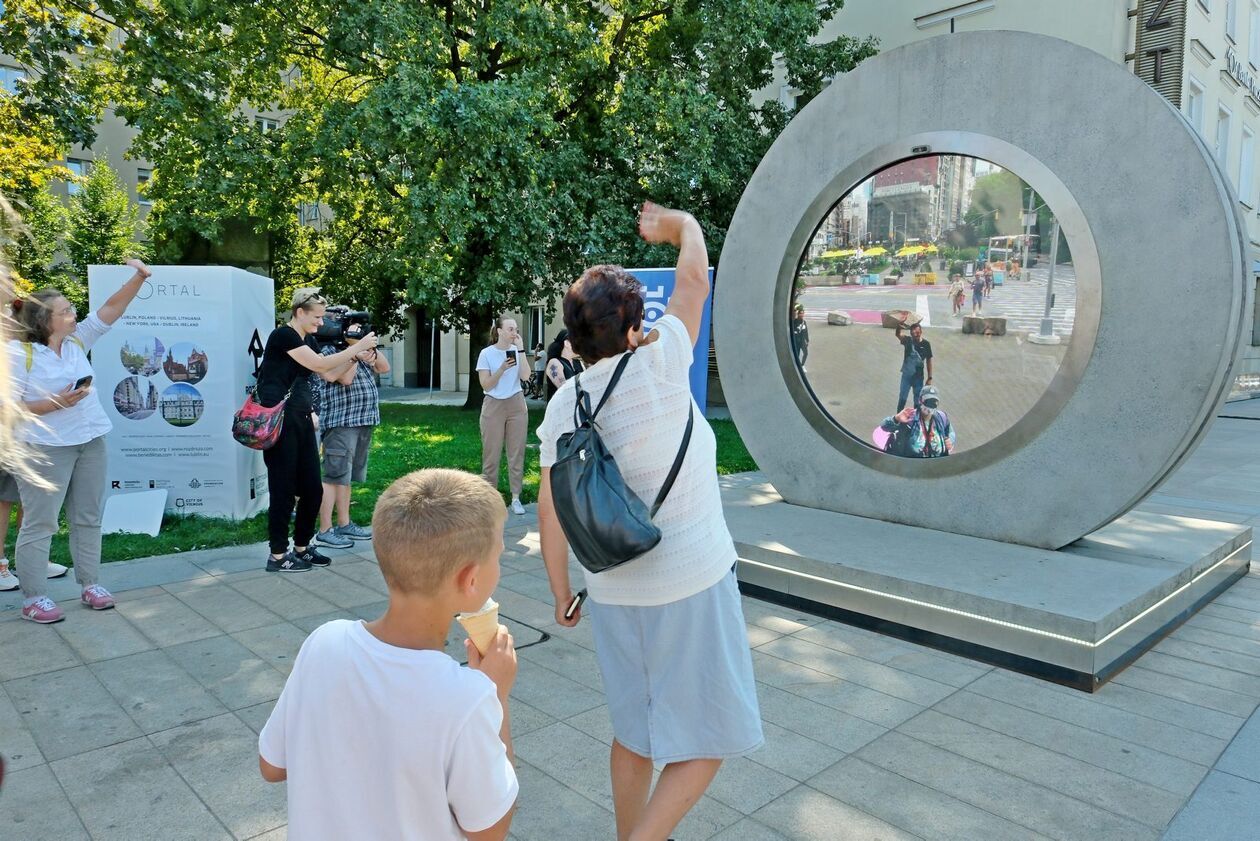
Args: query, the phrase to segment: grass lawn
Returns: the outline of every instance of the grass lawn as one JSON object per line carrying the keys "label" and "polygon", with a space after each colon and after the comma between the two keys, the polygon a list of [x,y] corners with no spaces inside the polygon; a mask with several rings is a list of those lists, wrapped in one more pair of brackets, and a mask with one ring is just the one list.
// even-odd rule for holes
{"label": "grass lawn", "polygon": [[[458,407],[382,404],[382,423],[375,434],[366,483],[352,486],[352,517],[359,522],[368,522],[378,497],[390,483],[403,474],[426,467],[450,467],[480,473],[481,450],[478,415]],[[103,542],[103,557],[106,562],[210,548],[266,541],[265,513],[244,521],[167,515],[159,536],[135,535],[105,535]],[[716,434],[718,473],[725,474],[757,469],[732,422],[709,421]],[[533,432],[542,421],[541,408],[530,412],[530,436],[526,454],[523,502],[536,501],[539,481],[539,446]],[[70,564],[65,522],[53,542],[52,559],[59,563]],[[506,464],[501,468],[499,487],[506,501],[508,492]],[[10,559],[16,528],[10,528],[6,542]]]}

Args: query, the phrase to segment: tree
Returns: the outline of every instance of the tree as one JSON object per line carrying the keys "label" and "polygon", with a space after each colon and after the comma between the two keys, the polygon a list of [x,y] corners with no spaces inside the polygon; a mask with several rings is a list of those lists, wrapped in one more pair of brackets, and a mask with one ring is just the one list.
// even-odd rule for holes
{"label": "tree", "polygon": [[25,198],[15,198],[15,208],[22,218],[22,228],[16,232],[9,252],[12,262],[15,285],[23,292],[46,286],[58,286],[64,279],[66,274],[64,266],[55,265],[56,256],[67,227],[66,210],[58,199],[48,189],[25,190]]}
{"label": "tree", "polygon": [[[340,301],[373,308],[384,326],[397,326],[405,303],[422,306],[449,327],[484,336],[496,312],[551,301],[587,263],[605,261],[644,265],[672,259],[635,238],[635,207],[648,196],[693,210],[705,229],[715,258],[742,190],[758,161],[792,114],[776,102],[753,103],[753,94],[769,85],[778,54],[803,106],[834,74],[846,71],[875,50],[874,41],[842,38],[820,45],[811,41],[844,0],[519,0],[438,0],[424,4],[385,0],[258,0],[248,3],[100,0],[99,10],[119,28],[111,49],[119,113],[139,130],[132,152],[155,163],[150,226],[167,260],[196,240],[217,241],[234,220],[246,220],[275,244],[274,272],[281,289],[316,280]],[[265,132],[248,115],[252,106],[288,114],[279,129]],[[312,228],[295,224],[302,205],[323,208],[331,222]],[[471,377],[468,406],[480,406],[480,387]]]}
{"label": "tree", "polygon": [[81,10],[78,3],[48,3],[37,0],[9,0],[0,4],[0,50],[34,72],[18,82],[16,92],[0,89],[0,192],[10,197],[29,198],[35,190],[45,188],[50,180],[69,178],[69,171],[55,164],[73,142],[89,147],[95,140],[95,127],[112,93],[110,26],[98,16]]}
{"label": "tree", "polygon": [[87,267],[92,264],[119,264],[132,257],[147,258],[147,248],[137,241],[138,211],[112,169],[103,159],[92,164],[90,172],[71,199],[68,214],[68,228],[64,245],[69,261],[70,273],[62,290],[68,299],[83,311],[87,304]]}

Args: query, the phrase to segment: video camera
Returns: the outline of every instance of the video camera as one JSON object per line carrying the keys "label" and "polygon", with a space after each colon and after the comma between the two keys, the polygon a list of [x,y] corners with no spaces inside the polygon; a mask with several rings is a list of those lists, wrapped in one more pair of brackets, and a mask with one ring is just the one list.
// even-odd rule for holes
{"label": "video camera", "polygon": [[345,349],[351,341],[355,341],[373,330],[370,312],[352,311],[344,305],[326,306],[323,323],[314,334],[317,342],[321,347],[330,345],[339,351]]}

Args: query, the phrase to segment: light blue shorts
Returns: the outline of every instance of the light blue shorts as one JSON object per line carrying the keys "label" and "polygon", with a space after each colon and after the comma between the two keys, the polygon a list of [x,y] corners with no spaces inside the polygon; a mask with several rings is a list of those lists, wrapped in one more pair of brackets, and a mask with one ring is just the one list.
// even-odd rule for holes
{"label": "light blue shorts", "polygon": [[686,599],[665,605],[642,607],[588,603],[597,655],[616,740],[631,751],[661,764],[704,758],[723,759],[745,755],[764,743],[746,627],[734,572],[715,585]]}

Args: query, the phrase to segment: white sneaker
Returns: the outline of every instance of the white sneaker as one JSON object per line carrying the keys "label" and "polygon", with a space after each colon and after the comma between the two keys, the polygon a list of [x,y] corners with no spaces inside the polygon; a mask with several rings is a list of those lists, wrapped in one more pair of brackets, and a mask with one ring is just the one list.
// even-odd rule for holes
{"label": "white sneaker", "polygon": [[9,566],[0,567],[0,591],[10,591],[18,589],[19,585],[19,581],[16,575],[11,572]]}
{"label": "white sneaker", "polygon": [[48,562],[47,578],[51,579],[55,578],[59,578],[67,574],[69,567],[50,562]]}
{"label": "white sneaker", "polygon": [[514,515],[524,515],[526,512],[519,498],[513,498],[510,505],[510,509]]}

